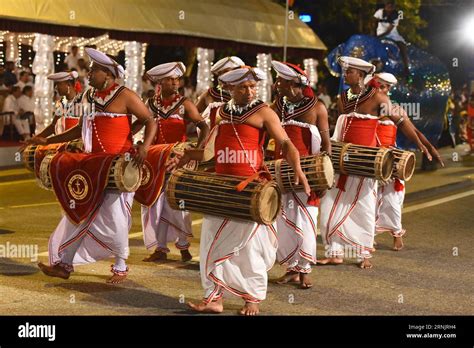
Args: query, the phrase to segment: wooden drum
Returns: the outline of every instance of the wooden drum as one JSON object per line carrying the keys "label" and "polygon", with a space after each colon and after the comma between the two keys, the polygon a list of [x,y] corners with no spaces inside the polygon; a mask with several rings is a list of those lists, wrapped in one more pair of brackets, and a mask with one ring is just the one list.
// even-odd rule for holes
{"label": "wooden drum", "polygon": [[166,191],[168,202],[173,209],[193,211],[216,216],[253,221],[262,224],[271,224],[276,218],[279,213],[281,205],[281,191],[275,181],[252,181],[241,191],[237,191],[236,186],[247,178],[228,175],[220,175],[213,173],[180,169],[174,172],[169,179]]}
{"label": "wooden drum", "polygon": [[362,176],[374,178],[378,180],[387,181],[392,175],[393,170],[394,156],[391,149],[365,146],[339,142],[332,142],[332,156],[331,156],[335,170],[341,174]]}
{"label": "wooden drum", "polygon": [[[329,155],[323,153],[321,154],[306,156],[300,158],[300,162],[302,169],[305,174],[311,189],[315,191],[320,191],[330,189],[334,183],[334,169]],[[302,184],[294,186],[294,172],[292,167],[283,159],[279,159],[277,160],[265,162],[266,165],[269,171],[278,184],[283,193],[294,191],[299,192],[305,190]]]}
{"label": "wooden drum", "polygon": [[134,165],[133,161],[126,159],[125,155],[118,155],[113,160],[110,168],[109,175],[108,183],[106,186],[107,189],[113,189],[118,190],[122,192],[134,192],[140,187],[142,179],[142,170],[138,168]]}
{"label": "wooden drum", "polygon": [[394,156],[393,177],[403,180],[407,181],[411,179],[414,173],[416,166],[416,158],[413,152],[394,148],[392,151]]}

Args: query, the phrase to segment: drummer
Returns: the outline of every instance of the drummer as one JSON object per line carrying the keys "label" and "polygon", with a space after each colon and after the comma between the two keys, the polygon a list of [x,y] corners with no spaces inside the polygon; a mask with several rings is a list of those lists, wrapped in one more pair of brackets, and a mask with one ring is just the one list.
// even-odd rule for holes
{"label": "drummer", "polygon": [[[280,116],[282,124],[290,139],[299,151],[300,156],[307,156],[324,151],[330,154],[331,146],[329,134],[328,115],[324,104],[315,97],[308,77],[302,69],[290,63],[284,63],[277,61],[272,61],[272,65],[277,74],[276,89],[278,94],[277,99],[269,106]],[[302,289],[307,289],[313,286],[309,277],[311,265],[316,263],[316,248],[317,222],[319,199],[325,192],[313,192],[310,197],[306,197],[305,193],[295,192],[283,194],[282,199],[283,213],[277,218],[278,243],[277,260],[288,265],[285,275],[280,278],[277,283],[299,282]],[[275,159],[282,158],[281,148],[277,146],[275,150]]]}
{"label": "drummer", "polygon": [[52,121],[43,131],[36,135],[38,137],[47,137],[53,134],[59,134],[77,125],[80,117],[78,105],[81,101],[75,88],[76,82],[79,74],[75,71],[71,71],[69,72],[60,72],[48,75],[47,79],[54,81],[56,90],[61,98],[56,103]]}
{"label": "drummer", "polygon": [[218,77],[229,71],[245,65],[245,64],[239,57],[235,56],[228,56],[217,61],[211,68],[211,72],[214,76],[214,80],[218,83],[216,87],[211,87],[200,95],[197,101],[196,105],[199,112],[203,113],[206,108],[212,103],[223,103],[228,102],[231,98],[230,94],[222,83]]}
{"label": "drummer", "polygon": [[[186,69],[182,62],[171,62],[158,65],[145,73],[150,79],[158,84],[158,93],[146,103],[154,116],[158,129],[154,144],[168,144],[186,141],[186,127],[185,122],[193,122],[200,130],[197,146],[200,147],[210,131],[208,126],[192,102],[178,93],[179,81]],[[170,242],[175,242],[175,246],[181,252],[181,259],[185,262],[191,260],[192,256],[189,251],[190,244],[188,240],[192,235],[192,220],[189,212],[181,212],[171,209],[165,195],[161,194],[153,205],[149,207],[142,205],[142,222],[145,246],[149,249],[155,247],[155,251],[142,261],[151,262],[165,260],[170,250],[166,244]],[[143,126],[140,122],[133,126],[134,134]]]}
{"label": "drummer", "polygon": [[[133,158],[136,165],[141,167],[156,133],[156,125],[152,120],[152,115],[140,98],[131,90],[118,84],[116,80],[124,78],[124,68],[105,54],[92,48],[85,48],[93,63],[89,74],[90,88],[86,93],[86,111],[91,113],[82,116],[78,124],[62,134],[47,138],[37,136],[33,142],[41,145],[65,142],[82,137],[86,152],[95,153],[122,154],[132,151],[131,114],[135,115],[146,127],[144,143],[137,146]],[[101,202],[92,216],[77,225],[64,216],[50,239],[49,248],[50,265],[38,264],[43,273],[49,276],[68,279],[75,265],[89,263],[114,256],[115,262],[111,269],[112,275],[106,283],[121,283],[126,279],[128,272],[126,261],[129,253],[128,242],[128,235],[131,224],[131,207],[133,200],[133,193],[122,193],[114,191],[105,191]]]}
{"label": "drummer", "polygon": [[[317,262],[320,264],[342,264],[345,255],[355,255],[360,261],[359,266],[364,269],[373,267],[370,260],[372,256],[375,228],[375,218],[377,195],[377,181],[373,178],[340,174],[336,176],[337,185],[326,194],[321,201],[321,232],[326,251],[326,258]],[[375,88],[364,85],[364,78],[375,71],[375,66],[359,58],[341,56],[338,61],[342,68],[345,82],[350,88],[343,92],[338,101],[338,109],[341,114],[338,118],[332,140],[367,146],[377,146],[376,133],[379,116],[388,116],[409,139],[431,158],[426,148],[422,143],[411,125],[402,117],[394,113],[390,100],[386,95]]]}
{"label": "drummer", "polygon": [[[403,248],[403,235],[407,232],[402,226],[402,210],[405,193],[405,184],[403,180],[396,178],[394,180],[379,186],[378,191],[376,222],[376,235],[384,232],[388,232],[394,237],[393,250],[398,251]],[[396,147],[396,142],[397,128],[391,120],[386,117],[378,121],[377,135],[378,146],[389,147]],[[389,73],[377,73],[369,83],[388,96],[391,88],[396,85],[398,81],[395,76]],[[418,129],[416,131],[422,142],[428,149],[432,156],[438,160],[442,166],[444,165],[439,154],[436,149]],[[405,122],[411,122],[403,109],[398,106],[394,105],[394,110],[399,112],[406,119]]]}
{"label": "drummer", "polygon": [[[246,315],[257,315],[259,311],[259,303],[265,299],[267,290],[267,272],[274,264],[277,245],[275,225],[263,225],[254,222],[204,215],[202,227],[200,250],[201,259],[200,268],[201,279],[205,292],[204,300],[199,303],[189,303],[190,308],[198,312],[219,313],[223,311],[223,297],[224,290],[242,298],[245,303],[239,314]],[[234,175],[258,179],[263,165],[263,152],[262,148],[265,130],[281,145],[285,157],[295,172],[295,183],[301,182],[309,196],[310,188],[300,166],[298,150],[294,146],[281,126],[277,114],[268,107],[263,101],[256,99],[257,82],[264,79],[267,75],[259,68],[243,67],[228,72],[220,77],[222,82],[228,84],[232,99],[219,109],[220,122],[210,135],[205,150],[186,150],[180,160],[175,157],[169,168],[173,167],[179,161],[178,168],[192,159],[197,160],[209,160],[206,154],[216,158],[216,173]],[[237,163],[230,158],[245,158]]]}

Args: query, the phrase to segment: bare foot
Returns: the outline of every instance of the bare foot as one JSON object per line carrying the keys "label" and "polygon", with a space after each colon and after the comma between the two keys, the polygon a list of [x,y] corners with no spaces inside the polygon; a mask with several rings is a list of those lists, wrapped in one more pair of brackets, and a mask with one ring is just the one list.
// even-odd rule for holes
{"label": "bare foot", "polygon": [[181,260],[184,262],[190,261],[192,259],[192,255],[190,253],[188,249],[184,250],[182,250],[180,251],[181,255]]}
{"label": "bare foot", "polygon": [[292,271],[288,271],[290,272],[287,272],[275,282],[278,284],[286,284],[290,282],[291,283],[295,282],[299,282],[300,280],[299,272]]}
{"label": "bare foot", "polygon": [[403,242],[403,237],[394,237],[394,239],[393,250],[398,251],[402,249],[404,245]]}
{"label": "bare foot", "polygon": [[223,310],[223,302],[222,298],[212,302],[207,303],[203,302],[197,304],[191,303],[193,302],[188,302],[188,307],[197,312],[204,313],[221,313]]}
{"label": "bare foot", "polygon": [[118,284],[124,282],[127,277],[127,274],[118,274],[114,273],[109,279],[107,279],[106,283],[113,284]]}
{"label": "bare foot", "polygon": [[300,288],[303,289],[308,289],[312,287],[313,285],[309,276],[309,274],[304,273],[300,273]]}
{"label": "bare foot", "polygon": [[44,274],[53,277],[58,277],[64,279],[68,279],[70,276],[70,272],[69,272],[65,269],[59,265],[49,266],[44,264],[40,262],[39,264],[38,262],[38,266]]}
{"label": "bare foot", "polygon": [[163,260],[167,260],[167,253],[165,253],[161,251],[155,250],[155,252],[149,256],[142,260],[145,262],[153,262]]}
{"label": "bare foot", "polygon": [[373,266],[369,260],[370,259],[364,258],[362,262],[360,263],[359,267],[363,269],[369,269],[373,267]]}
{"label": "bare foot", "polygon": [[244,306],[240,311],[239,313],[242,315],[250,316],[254,316],[258,314],[259,314],[259,305],[258,303],[254,303],[246,302]]}
{"label": "bare foot", "polygon": [[317,260],[317,264],[322,265],[338,265],[343,263],[343,259],[342,258],[334,257],[332,258],[326,258],[321,260]]}

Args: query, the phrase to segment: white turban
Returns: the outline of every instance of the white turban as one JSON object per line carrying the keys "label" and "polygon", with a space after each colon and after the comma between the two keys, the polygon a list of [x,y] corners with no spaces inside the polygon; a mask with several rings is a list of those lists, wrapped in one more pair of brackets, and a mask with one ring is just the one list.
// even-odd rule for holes
{"label": "white turban", "polygon": [[212,74],[219,74],[219,72],[225,69],[232,68],[237,68],[245,65],[245,64],[239,57],[235,56],[230,56],[221,59],[214,64],[211,69]]}
{"label": "white turban", "polygon": [[74,80],[78,78],[78,74],[76,71],[72,71],[70,72],[60,72],[48,75],[47,78],[50,80],[57,82],[72,80]]}
{"label": "white turban", "polygon": [[146,72],[147,76],[154,81],[156,81],[168,77],[181,77],[185,73],[186,69],[185,65],[181,62],[170,62],[168,63],[161,64],[152,68]]}
{"label": "white turban", "polygon": [[366,72],[367,74],[371,74],[375,71],[376,67],[374,65],[363,60],[358,58],[346,56],[340,56],[338,59],[338,63],[343,69],[352,68]]}
{"label": "white turban", "polygon": [[116,78],[124,78],[125,74],[124,68],[120,65],[114,60],[102,52],[99,51],[92,48],[86,47],[85,50],[93,62],[110,70]]}
{"label": "white turban", "polygon": [[375,74],[375,77],[380,80],[392,86],[397,84],[398,81],[394,75],[390,73],[377,73],[379,74]]}
{"label": "white turban", "polygon": [[282,78],[286,80],[294,81],[300,83],[304,85],[309,85],[309,80],[306,74],[302,70],[297,72],[296,68],[282,62],[273,60],[271,63],[273,68],[277,72],[277,76]]}
{"label": "white turban", "polygon": [[233,85],[237,85],[246,81],[257,81],[266,80],[266,75],[261,69],[252,67],[245,66],[240,68],[227,72],[219,77],[219,80],[226,84]]}

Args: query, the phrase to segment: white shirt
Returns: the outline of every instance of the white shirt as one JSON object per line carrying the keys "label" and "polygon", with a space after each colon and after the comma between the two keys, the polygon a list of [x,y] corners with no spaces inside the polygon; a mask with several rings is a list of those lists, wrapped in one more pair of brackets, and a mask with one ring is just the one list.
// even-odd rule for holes
{"label": "white shirt", "polygon": [[16,116],[17,115],[18,115],[20,108],[18,101],[18,99],[16,98],[11,94],[7,96],[4,102],[3,108],[3,112],[14,112]]}
{"label": "white shirt", "polygon": [[78,54],[75,56],[71,53],[65,58],[64,63],[66,63],[68,65],[68,69],[70,70],[74,68],[74,69],[79,70],[78,62],[78,58],[79,60],[81,58],[79,54]]}
{"label": "white shirt", "polygon": [[383,34],[388,28],[393,23],[394,27],[391,32],[390,32],[385,35],[393,35],[393,34],[398,36],[399,34],[397,30],[397,25],[398,27],[399,21],[398,14],[396,14],[396,18],[391,24],[388,19],[386,14],[384,18],[384,9],[382,8],[378,10],[377,10],[374,15],[375,18],[379,19],[379,20],[376,33],[379,35]]}
{"label": "white shirt", "polygon": [[19,107],[25,112],[33,112],[34,114],[35,107],[35,103],[34,98],[31,98],[25,95],[22,95],[18,100]]}
{"label": "white shirt", "polygon": [[320,93],[317,97],[318,97],[319,101],[320,100],[325,104],[326,108],[326,109],[330,109],[329,108],[331,104],[331,99],[329,95]]}
{"label": "white shirt", "polygon": [[22,91],[24,87],[28,85],[29,86],[33,87],[33,84],[29,82],[26,83],[22,81],[18,81],[16,85],[17,86],[19,86]]}

